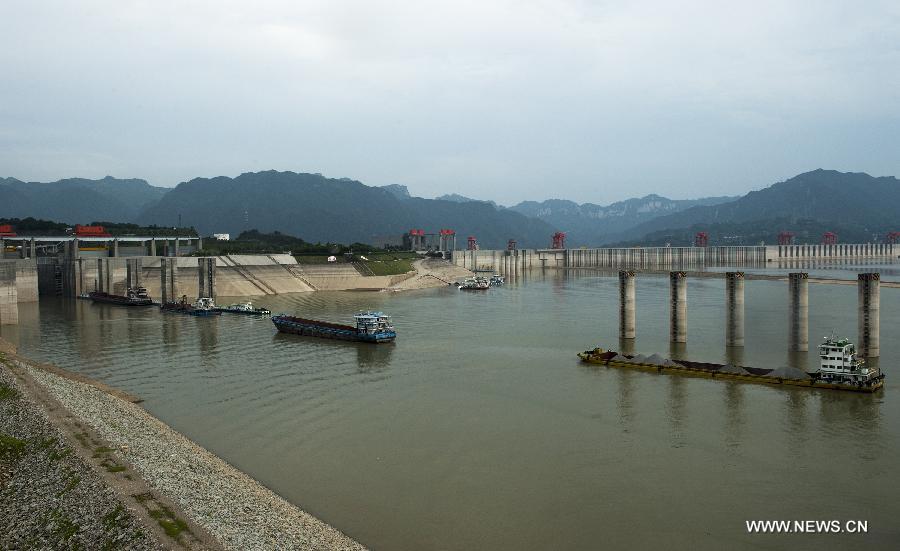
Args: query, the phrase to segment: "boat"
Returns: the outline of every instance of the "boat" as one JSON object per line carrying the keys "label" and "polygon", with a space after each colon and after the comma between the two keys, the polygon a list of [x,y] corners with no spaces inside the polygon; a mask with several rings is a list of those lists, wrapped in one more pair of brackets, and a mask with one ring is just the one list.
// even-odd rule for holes
{"label": "boat", "polygon": [[498,274],[493,274],[495,275],[492,275],[489,281],[490,286],[502,286],[505,282],[505,281],[504,277]]}
{"label": "boat", "polygon": [[711,363],[667,359],[655,354],[649,357],[641,355],[622,355],[599,347],[579,353],[578,357],[584,362],[620,368],[630,368],[669,374],[682,374],[724,380],[734,380],[746,382],[862,392],[874,392],[883,387],[885,375],[878,367],[868,367],[865,361],[856,357],[855,347],[847,338],[826,337],[819,348],[820,356],[820,367],[814,372],[806,372],[797,368],[785,367],[769,369]]}
{"label": "boat", "polygon": [[214,310],[224,313],[241,314],[246,315],[267,316],[271,316],[271,311],[265,308],[256,308],[253,306],[251,300],[243,303],[237,303],[222,307],[215,307]]}
{"label": "boat", "polygon": [[116,295],[104,292],[96,291],[88,293],[87,298],[89,298],[94,302],[112,304],[126,306],[148,306],[153,305],[153,301],[149,295],[146,288],[140,287],[128,288],[125,295]]}
{"label": "boat", "polygon": [[486,290],[490,288],[490,283],[487,278],[479,276],[468,278],[458,285],[458,290]]}
{"label": "boat", "polygon": [[223,312],[217,310],[214,302],[212,298],[203,297],[199,298],[193,303],[188,302],[186,295],[177,302],[172,302],[161,305],[161,311],[165,312],[178,313],[200,317],[217,316]]}
{"label": "boat", "polygon": [[358,312],[354,317],[357,326],[338,324],[280,314],[272,317],[273,322],[279,332],[333,339],[375,343],[392,342],[396,337],[396,332],[389,316],[377,311]]}

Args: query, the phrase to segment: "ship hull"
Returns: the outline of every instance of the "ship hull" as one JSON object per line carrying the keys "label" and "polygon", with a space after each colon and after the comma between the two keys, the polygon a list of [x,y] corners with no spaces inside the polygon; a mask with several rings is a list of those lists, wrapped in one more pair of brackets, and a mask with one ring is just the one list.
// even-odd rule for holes
{"label": "ship hull", "polygon": [[172,303],[161,306],[161,311],[165,313],[175,313],[200,317],[218,316],[222,313],[214,310],[196,309],[189,305],[185,306],[180,304]]}
{"label": "ship hull", "polygon": [[247,315],[258,316],[268,316],[272,313],[268,311],[255,311],[239,310],[224,308],[215,308],[214,311],[222,313],[233,314]]}
{"label": "ship hull", "polygon": [[93,302],[123,306],[149,306],[153,305],[153,301],[150,299],[129,299],[128,297],[97,292],[92,292],[87,295]]}
{"label": "ship hull", "polygon": [[719,372],[712,367],[722,367],[721,364],[701,364],[710,367],[706,368],[677,365],[660,365],[618,361],[583,352],[578,354],[579,358],[584,362],[614,367],[669,374],[674,374],[723,380],[730,380],[761,384],[849,391],[867,393],[872,393],[883,387],[883,376],[873,383],[866,385],[859,385],[823,382],[815,379],[787,379],[762,375],[727,373]]}
{"label": "ship hull", "polygon": [[355,342],[384,343],[392,342],[397,337],[394,331],[369,334],[360,334],[355,327],[311,320],[305,320],[296,318],[290,319],[279,317],[273,317],[272,320],[279,332],[290,334]]}

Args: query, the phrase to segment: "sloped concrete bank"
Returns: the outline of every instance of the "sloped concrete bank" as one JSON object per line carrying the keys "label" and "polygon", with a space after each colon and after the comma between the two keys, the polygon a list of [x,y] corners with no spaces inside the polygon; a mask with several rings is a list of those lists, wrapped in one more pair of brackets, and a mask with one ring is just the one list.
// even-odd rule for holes
{"label": "sloped concrete bank", "polygon": [[[2,417],[0,433],[12,435],[36,453],[48,436],[34,428],[41,413],[47,418],[48,407],[32,397],[38,392],[44,392],[76,429],[75,439],[88,439],[86,448],[64,456],[100,461],[98,468],[62,463],[52,485],[37,480],[42,479],[22,457],[0,461],[11,466],[0,469],[0,508],[0,548],[23,546],[32,540],[39,547],[66,547],[103,548],[170,549],[287,549],[356,550],[365,548],[344,534],[293,505],[237,469],[169,427],[132,402],[106,392],[95,386],[45,369],[6,350],[0,368],[1,383],[16,386],[15,403],[2,400]],[[28,516],[41,519],[14,532],[7,526],[7,511],[25,511],[28,506]],[[96,472],[104,468],[108,474],[127,473],[131,480],[123,479],[119,487]],[[104,530],[108,518],[115,518],[119,531]],[[20,490],[29,478],[36,478],[28,492]],[[62,507],[60,498],[71,495],[72,504]],[[59,546],[50,538],[69,536]],[[34,464],[47,461],[44,456],[35,455]],[[55,511],[61,511],[69,521],[58,520]],[[76,477],[75,489],[66,490]],[[30,381],[35,391],[25,390]]]}

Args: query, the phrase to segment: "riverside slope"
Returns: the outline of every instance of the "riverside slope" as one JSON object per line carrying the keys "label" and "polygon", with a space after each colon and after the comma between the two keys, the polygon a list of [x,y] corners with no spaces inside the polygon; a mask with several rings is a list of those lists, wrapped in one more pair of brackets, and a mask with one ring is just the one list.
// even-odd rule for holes
{"label": "riverside slope", "polygon": [[[196,545],[191,548],[216,548],[220,545],[226,549],[275,549],[360,550],[364,547],[339,531],[288,502],[255,480],[191,441],[135,404],[100,390],[94,386],[52,373],[22,358],[14,358],[15,365],[41,386],[72,415],[106,440],[112,452],[130,465],[156,491],[170,499],[194,523],[214,538],[213,546]],[[146,548],[166,548],[152,545]]]}

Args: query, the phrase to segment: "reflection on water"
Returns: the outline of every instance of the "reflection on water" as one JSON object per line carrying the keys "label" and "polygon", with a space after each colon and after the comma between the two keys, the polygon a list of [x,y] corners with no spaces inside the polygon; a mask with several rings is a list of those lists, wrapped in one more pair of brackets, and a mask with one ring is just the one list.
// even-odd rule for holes
{"label": "reflection on water", "polygon": [[[618,284],[615,274],[534,270],[484,294],[462,293],[451,287],[405,293],[312,293],[254,299],[273,310],[346,324],[358,309],[381,309],[394,316],[399,338],[391,345],[369,345],[278,334],[270,320],[239,316],[200,318],[57,299],[20,307],[20,325],[0,328],[26,354],[82,372],[144,398],[146,409],[288,498],[374,548],[407,550],[436,549],[659,548],[691,538],[691,548],[756,547],[760,541],[744,534],[742,521],[752,518],[868,518],[871,537],[894,542],[900,506],[893,489],[900,485],[900,388],[894,368],[900,347],[888,334],[900,311],[900,290],[882,288],[882,366],[888,373],[887,387],[876,396],[757,385],[580,364],[574,354],[593,346],[616,347],[628,354],[668,351],[675,357],[771,368],[786,364],[812,371],[819,359],[815,353],[787,354],[786,287],[778,281],[747,280],[745,348],[724,347],[724,281],[689,281],[689,343],[670,347],[668,308],[668,280],[664,276],[638,275],[636,340],[618,340]],[[832,330],[853,336],[856,328],[856,286],[810,285],[810,346]],[[768,548],[795,549],[797,539],[773,537],[763,543]],[[845,548],[849,541],[839,536],[815,542],[820,548]]]}

